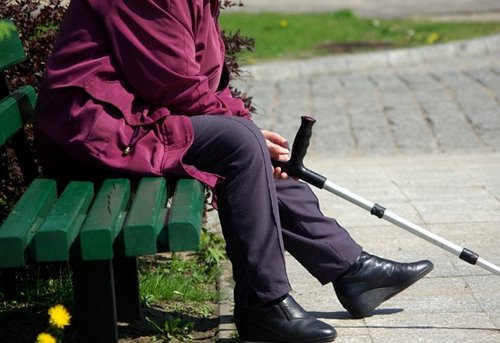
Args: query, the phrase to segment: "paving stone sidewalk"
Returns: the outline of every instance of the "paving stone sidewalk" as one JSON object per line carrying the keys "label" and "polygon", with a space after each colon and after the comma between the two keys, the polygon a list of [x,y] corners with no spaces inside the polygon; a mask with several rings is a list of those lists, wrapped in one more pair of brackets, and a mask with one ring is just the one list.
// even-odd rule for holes
{"label": "paving stone sidewalk", "polygon": [[[382,305],[372,317],[359,320],[352,319],[338,302],[331,285],[322,286],[287,253],[287,266],[294,297],[306,310],[335,327],[339,334],[336,343],[399,343],[416,342],[437,343],[452,342],[469,343],[495,343],[500,341],[500,278],[476,266],[471,266],[449,253],[383,220],[377,219],[358,207],[325,191],[315,189],[326,215],[335,217],[368,252],[399,261],[430,259],[435,265],[435,270],[414,286]],[[369,200],[379,203],[400,216],[454,243],[477,252],[483,258],[500,266],[500,164],[500,153],[469,153],[465,154],[437,154],[324,158],[316,156],[308,157],[306,165],[335,183]],[[221,307],[220,342],[236,342],[232,314],[232,291],[231,274],[228,266],[222,285],[224,297]]]}
{"label": "paving stone sidewalk", "polygon": [[[339,335],[337,342],[395,343],[414,342],[439,343],[448,342],[491,343],[500,341],[500,278],[476,266],[471,266],[449,253],[383,220],[377,219],[361,209],[324,191],[317,190],[324,213],[335,217],[368,252],[400,261],[411,261],[425,258],[432,260],[436,267],[428,276],[406,291],[383,304],[372,317],[361,320],[353,320],[339,304],[330,285],[321,287],[291,256],[287,256],[288,269],[293,289],[292,295],[309,311],[337,328]],[[327,159],[312,158],[309,164],[311,168],[330,178],[333,182],[372,201],[377,202],[403,217],[458,245],[468,247],[496,265],[500,264],[500,180],[494,175],[500,175],[500,153],[474,153],[470,154],[431,154],[406,156],[350,157]]]}
{"label": "paving stone sidewalk", "polygon": [[292,141],[299,124],[298,116],[306,114],[314,115],[318,122],[311,144],[310,155],[349,156],[427,153],[485,152],[498,152],[500,148],[500,34],[479,39],[445,44],[438,46],[319,58],[308,60],[272,63],[250,66],[235,86],[253,96],[257,114],[253,117],[260,126],[279,132]]}

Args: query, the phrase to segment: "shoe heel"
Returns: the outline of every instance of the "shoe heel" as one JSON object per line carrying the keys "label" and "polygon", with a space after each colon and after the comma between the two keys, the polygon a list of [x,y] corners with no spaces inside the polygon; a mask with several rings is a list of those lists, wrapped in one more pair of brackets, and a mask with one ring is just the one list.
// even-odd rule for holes
{"label": "shoe heel", "polygon": [[374,309],[387,299],[386,298],[390,292],[390,291],[382,289],[378,289],[373,291],[365,293],[355,298],[351,299],[343,298],[339,298],[339,300],[343,306],[354,318],[359,319],[372,316]]}
{"label": "shoe heel", "polygon": [[266,336],[260,328],[256,330],[256,324],[252,323],[253,324],[247,323],[241,323],[236,325],[237,330],[239,339],[244,342],[265,342],[267,337]]}

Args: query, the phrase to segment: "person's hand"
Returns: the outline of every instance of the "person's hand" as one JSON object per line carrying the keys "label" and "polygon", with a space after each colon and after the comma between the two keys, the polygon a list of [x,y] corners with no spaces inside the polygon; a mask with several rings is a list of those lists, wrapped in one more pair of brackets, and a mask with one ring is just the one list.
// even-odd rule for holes
{"label": "person's hand", "polygon": [[[280,135],[274,132],[266,130],[261,130],[266,141],[267,146],[272,160],[287,161],[290,157],[289,145],[287,140]],[[273,174],[275,179],[283,178],[283,179],[288,177],[286,172],[282,171],[281,167],[273,167]]]}

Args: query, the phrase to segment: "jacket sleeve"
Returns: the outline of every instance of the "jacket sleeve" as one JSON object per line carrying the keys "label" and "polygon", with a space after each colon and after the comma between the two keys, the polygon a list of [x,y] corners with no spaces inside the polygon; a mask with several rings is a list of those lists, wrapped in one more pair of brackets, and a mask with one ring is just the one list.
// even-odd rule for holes
{"label": "jacket sleeve", "polygon": [[[202,74],[196,53],[195,38],[197,26],[200,22],[199,16],[207,14],[202,1],[187,0],[179,1],[165,0],[167,1],[142,0],[140,1],[114,1],[109,10],[103,17],[116,60],[125,78],[142,98],[154,105],[167,107],[172,113],[188,115],[211,114],[222,114],[249,117],[248,111],[241,100],[227,97],[227,92],[218,92],[210,86],[209,76]],[[223,53],[221,49],[220,63],[223,63]],[[215,22],[207,21],[214,26]]]}

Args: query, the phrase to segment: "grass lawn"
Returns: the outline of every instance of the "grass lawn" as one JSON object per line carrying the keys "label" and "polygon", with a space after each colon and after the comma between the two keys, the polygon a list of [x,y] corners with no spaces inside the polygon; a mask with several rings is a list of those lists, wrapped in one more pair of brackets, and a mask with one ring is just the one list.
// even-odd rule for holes
{"label": "grass lawn", "polygon": [[242,63],[250,64],[265,60],[306,58],[316,56],[335,53],[345,53],[378,49],[396,48],[435,44],[457,40],[483,36],[500,32],[500,22],[446,22],[411,20],[389,20],[367,19],[358,17],[348,10],[329,13],[293,14],[289,13],[258,13],[222,12],[220,19],[222,29],[229,33],[239,30],[242,36],[250,37],[255,39],[255,47],[253,53],[244,53]]}

